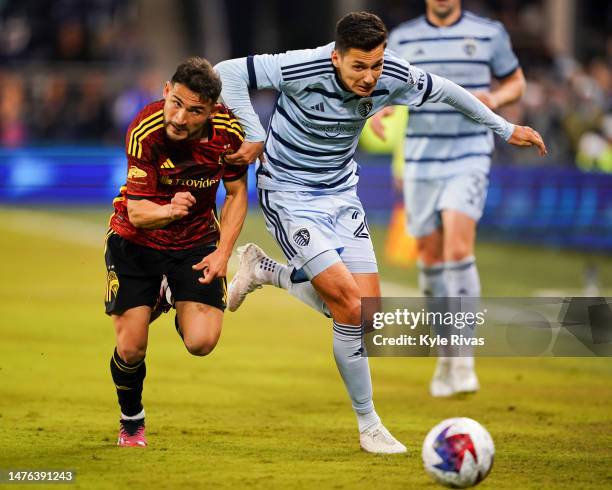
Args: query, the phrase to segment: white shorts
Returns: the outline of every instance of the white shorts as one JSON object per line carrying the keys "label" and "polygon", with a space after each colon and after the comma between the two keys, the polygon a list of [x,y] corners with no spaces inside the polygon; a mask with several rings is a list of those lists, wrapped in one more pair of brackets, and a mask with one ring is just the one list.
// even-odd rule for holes
{"label": "white shorts", "polygon": [[472,172],[439,179],[404,179],[404,196],[409,232],[415,237],[422,237],[430,234],[441,227],[441,210],[450,209],[462,212],[478,222],[482,216],[486,199],[488,184],[488,176],[481,172]]}
{"label": "white shorts", "polygon": [[259,189],[260,204],[265,217],[267,229],[276,240],[289,262],[296,270],[300,270],[305,264],[326,251],[337,251],[342,261],[352,273],[378,273],[377,264],[364,210],[355,189],[332,194],[316,192],[274,191]]}

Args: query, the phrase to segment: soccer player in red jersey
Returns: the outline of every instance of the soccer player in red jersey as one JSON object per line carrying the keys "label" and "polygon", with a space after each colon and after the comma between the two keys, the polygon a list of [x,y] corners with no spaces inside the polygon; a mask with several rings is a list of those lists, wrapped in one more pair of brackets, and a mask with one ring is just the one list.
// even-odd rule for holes
{"label": "soccer player in red jersey", "polygon": [[[166,276],[175,300],[177,328],[188,351],[193,355],[204,356],[214,349],[221,332],[226,290],[225,280],[227,263],[246,216],[247,208],[246,166],[226,164],[224,156],[238,150],[244,138],[242,129],[228,109],[216,103],[221,90],[220,79],[207,60],[192,57],[179,65],[172,79],[164,85],[163,100],[148,104],[129,126],[126,137],[127,182],[115,200],[105,250],[107,273],[106,312],[113,319],[117,343],[110,365],[121,409],[121,423],[118,446],[147,446],[144,431],[144,411],[141,398],[146,369],[145,362],[149,326],[159,294],[162,277]],[[215,205],[216,193],[221,180],[227,190],[220,223],[217,219]]]}

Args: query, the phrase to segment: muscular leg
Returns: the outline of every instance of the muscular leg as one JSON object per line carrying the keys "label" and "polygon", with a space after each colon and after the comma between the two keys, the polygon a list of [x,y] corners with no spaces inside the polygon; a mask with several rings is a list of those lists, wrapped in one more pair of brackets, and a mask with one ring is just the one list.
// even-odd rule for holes
{"label": "muscular leg", "polygon": [[[476,233],[476,221],[465,214],[455,210],[450,209],[442,211],[442,220],[445,232],[444,240],[445,280],[449,296],[476,298],[480,297],[481,291],[479,276],[475,261],[474,252]],[[478,390],[478,382],[474,369],[473,349],[469,347],[463,347],[452,360],[455,391],[460,392],[472,392]],[[479,308],[477,300],[468,302],[462,301],[461,311],[469,311],[474,313]],[[473,334],[473,328],[466,328],[462,330],[462,335],[469,336]]]}
{"label": "muscular leg", "polygon": [[144,418],[143,408],[141,400],[144,379],[146,374],[146,368],[144,360],[147,348],[149,321],[151,312],[151,308],[147,306],[140,306],[127,310],[120,314],[113,314],[112,318],[116,334],[116,348],[110,363],[111,373],[115,384],[123,418]]}
{"label": "muscular leg", "polygon": [[360,285],[367,294],[379,293],[377,274],[360,274],[354,277],[343,262],[336,262],[312,279],[312,284],[329,308],[334,322],[334,334],[333,349],[337,366],[351,399],[353,408],[357,415],[360,433],[377,424],[380,420],[374,409],[368,359],[362,356],[361,325],[361,294]]}
{"label": "muscular leg", "polygon": [[219,339],[221,333],[223,317],[223,311],[215,307],[201,303],[190,301],[176,301],[176,306],[178,322],[183,338],[184,343],[187,349],[192,355],[199,356],[204,356],[210,353],[215,347]]}

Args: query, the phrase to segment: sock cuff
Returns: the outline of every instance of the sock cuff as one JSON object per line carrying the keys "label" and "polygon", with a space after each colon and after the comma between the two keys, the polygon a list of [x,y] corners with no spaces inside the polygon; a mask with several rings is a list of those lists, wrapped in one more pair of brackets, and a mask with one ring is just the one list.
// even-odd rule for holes
{"label": "sock cuff", "polygon": [[445,263],[445,269],[453,271],[459,271],[467,269],[475,264],[476,260],[474,256],[472,255],[458,261],[449,261]]}
{"label": "sock cuff", "polygon": [[131,374],[136,372],[144,364],[145,360],[144,358],[138,362],[133,364],[129,364],[122,360],[118,354],[116,347],[112,358],[114,363],[118,369],[126,373],[130,373]]}
{"label": "sock cuff", "polygon": [[438,275],[443,273],[445,268],[445,264],[441,263],[432,265],[425,265],[421,260],[417,261],[417,266],[420,272],[424,273],[425,275],[430,276]]}
{"label": "sock cuff", "polygon": [[134,415],[130,416],[124,415],[126,414],[121,413],[121,420],[126,420],[131,421],[144,419],[145,417],[145,409],[143,408],[140,412]]}
{"label": "sock cuff", "polygon": [[363,327],[361,325],[355,326],[357,325],[350,325],[339,323],[333,320],[333,329],[334,333],[344,336],[344,337],[359,338],[362,336]]}

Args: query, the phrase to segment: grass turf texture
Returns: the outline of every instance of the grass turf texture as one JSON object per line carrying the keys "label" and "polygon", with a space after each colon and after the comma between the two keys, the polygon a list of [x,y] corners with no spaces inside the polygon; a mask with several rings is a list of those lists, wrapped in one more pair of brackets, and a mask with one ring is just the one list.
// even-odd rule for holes
{"label": "grass turf texture", "polygon": [[[78,488],[180,488],[236,488],[351,488],[367,485],[376,488],[436,488],[421,468],[420,447],[426,432],[439,421],[450,416],[468,416],[482,422],[492,434],[497,447],[495,467],[481,488],[600,488],[612,486],[612,363],[611,359],[478,359],[482,390],[475,396],[445,400],[429,398],[428,387],[434,359],[371,359],[376,407],[388,428],[410,448],[407,456],[375,456],[360,452],[355,421],[332,358],[330,323],[278,289],[267,288],[252,295],[237,313],[227,314],[220,344],[211,356],[197,359],[186,352],[174,330],[170,314],[151,325],[144,398],[150,447],[144,450],[115,447],[119,411],[108,367],[115,340],[110,321],[103,313],[104,271],[102,245],[107,211],[57,212],[57,217],[82,220],[100,226],[99,246],[74,243],[47,234],[41,223],[54,230],[53,212],[48,212],[33,235],[6,224],[14,221],[15,210],[0,210],[0,249],[3,259],[0,304],[0,469],[75,469]],[[521,247],[480,244],[478,255],[486,295],[528,295],[538,288],[563,288],[580,283],[586,256]],[[259,217],[251,215],[239,244],[254,239],[269,249],[272,245]],[[415,287],[414,271],[400,272],[382,265],[382,277]],[[611,265],[601,269],[602,284],[612,284]],[[382,250],[382,231],[374,229],[377,249]]]}

